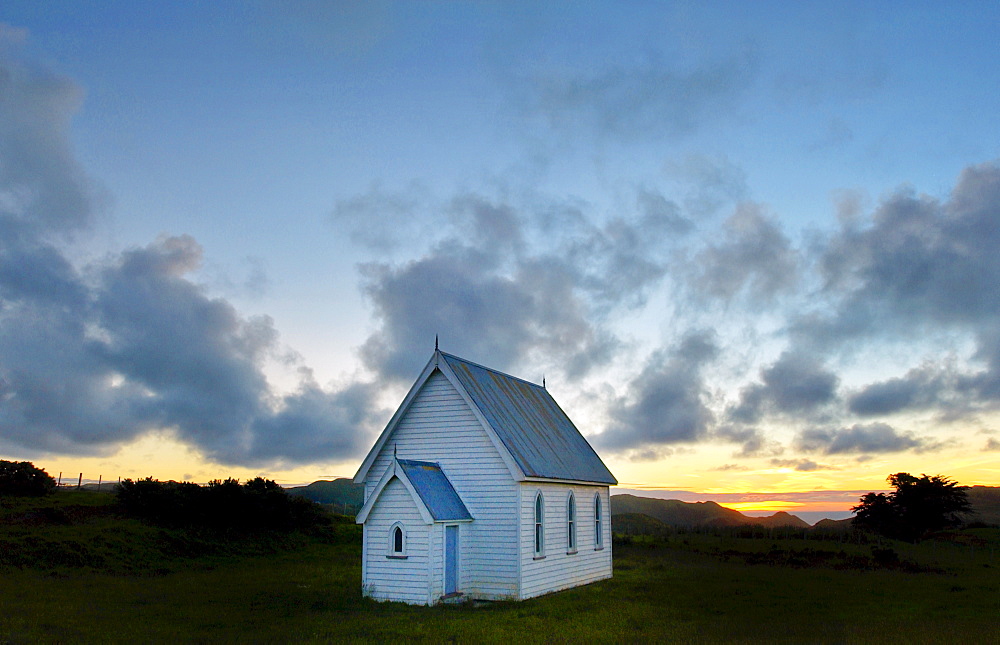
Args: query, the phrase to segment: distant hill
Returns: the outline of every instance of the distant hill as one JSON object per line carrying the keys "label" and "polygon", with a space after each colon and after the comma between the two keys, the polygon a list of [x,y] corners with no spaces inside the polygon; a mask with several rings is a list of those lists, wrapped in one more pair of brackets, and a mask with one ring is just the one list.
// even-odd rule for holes
{"label": "distant hill", "polygon": [[971,486],[967,491],[968,498],[972,506],[974,513],[973,520],[983,522],[989,524],[1000,525],[1000,487],[976,486]]}
{"label": "distant hill", "polygon": [[621,533],[629,535],[656,535],[669,534],[671,527],[657,519],[641,513],[623,513],[619,514],[613,512],[613,528],[615,533]]}
{"label": "distant hill", "polygon": [[344,478],[338,478],[333,480],[321,480],[313,482],[305,486],[287,488],[286,491],[289,495],[300,496],[318,503],[332,506],[334,510],[346,514],[357,514],[364,502],[364,485],[354,484],[352,479]]}
{"label": "distant hill", "polygon": [[[611,496],[611,506],[615,529],[631,533],[656,533],[666,527],[725,527],[755,525],[773,528],[781,527],[810,528],[810,525],[799,517],[782,511],[766,517],[750,517],[732,509],[725,508],[712,501],[691,503],[674,500],[640,497],[628,494]],[[972,486],[966,491],[974,513],[968,520],[1000,526],[1000,487]],[[839,520],[822,519],[811,528],[826,530],[850,530],[851,518]]]}
{"label": "distant hill", "polygon": [[724,527],[748,525],[757,525],[773,528],[781,527],[808,528],[809,524],[800,518],[782,511],[766,517],[750,517],[732,509],[725,508],[712,501],[691,503],[682,501],[640,497],[627,494],[611,496],[611,505],[614,525],[618,528],[620,517],[629,514],[640,514],[645,515],[667,526],[676,527]]}
{"label": "distant hill", "polygon": [[825,518],[813,525],[813,529],[820,529],[830,531],[846,531],[851,529],[853,518],[848,518],[836,520]]}
{"label": "distant hill", "polygon": [[780,511],[770,516],[758,517],[747,517],[752,523],[759,524],[768,527],[780,527],[809,528],[811,525],[797,516],[783,511]]}

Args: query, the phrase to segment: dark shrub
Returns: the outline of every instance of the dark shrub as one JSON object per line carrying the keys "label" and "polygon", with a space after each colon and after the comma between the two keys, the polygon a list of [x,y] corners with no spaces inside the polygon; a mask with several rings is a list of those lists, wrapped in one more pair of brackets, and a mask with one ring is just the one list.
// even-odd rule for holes
{"label": "dark shrub", "polygon": [[162,482],[148,478],[136,481],[124,479],[116,490],[118,501],[125,514],[163,525],[178,527],[198,527],[247,531],[279,529],[309,529],[328,522],[328,517],[317,504],[303,498],[291,497],[275,482],[258,477],[242,485],[236,479],[214,480],[205,486],[184,482]]}
{"label": "dark shrub", "polygon": [[42,496],[53,492],[56,488],[56,481],[43,470],[36,467],[30,462],[17,462],[0,460],[0,495],[21,496]]}

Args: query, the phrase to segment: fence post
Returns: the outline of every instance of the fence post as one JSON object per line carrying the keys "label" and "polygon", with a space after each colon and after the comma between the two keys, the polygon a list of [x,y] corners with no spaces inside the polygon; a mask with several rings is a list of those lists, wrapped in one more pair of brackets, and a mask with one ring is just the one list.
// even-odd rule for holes
{"label": "fence post", "polygon": [[82,471],[79,475],[77,490],[78,490],[81,488],[82,484]]}
{"label": "fence post", "polygon": [[102,475],[99,474],[98,491],[99,493],[101,489],[102,479]]}

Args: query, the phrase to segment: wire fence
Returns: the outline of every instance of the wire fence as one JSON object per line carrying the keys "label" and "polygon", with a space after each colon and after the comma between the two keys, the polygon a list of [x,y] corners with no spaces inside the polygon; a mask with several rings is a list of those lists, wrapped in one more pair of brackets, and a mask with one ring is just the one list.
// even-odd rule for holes
{"label": "wire fence", "polygon": [[121,477],[113,478],[110,477],[106,478],[100,473],[96,479],[85,477],[83,472],[79,473],[75,476],[60,471],[57,478],[57,489],[62,490],[95,490],[101,492],[113,492],[116,484],[121,483]]}

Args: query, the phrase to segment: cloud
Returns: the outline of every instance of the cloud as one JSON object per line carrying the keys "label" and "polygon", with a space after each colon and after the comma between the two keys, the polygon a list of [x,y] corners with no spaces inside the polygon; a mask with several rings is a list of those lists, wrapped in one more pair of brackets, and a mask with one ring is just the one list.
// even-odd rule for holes
{"label": "cloud", "polygon": [[725,424],[715,427],[712,437],[725,442],[742,444],[740,449],[732,456],[741,458],[778,455],[783,453],[784,449],[781,444],[768,438],[759,428],[746,426],[741,424]]}
{"label": "cloud", "polygon": [[625,452],[626,457],[630,462],[637,463],[659,461],[675,454],[676,450],[668,447],[658,447],[656,448],[649,447]]}
{"label": "cloud", "polygon": [[736,204],[744,200],[748,192],[745,171],[724,156],[712,157],[701,154],[690,154],[680,161],[668,161],[663,168],[667,177],[680,183],[684,192],[683,203],[686,211],[699,218],[704,218],[714,214],[726,204]]}
{"label": "cloud", "polygon": [[1000,441],[994,438],[989,438],[987,442],[983,449],[985,451],[1000,451]]}
{"label": "cloud", "polygon": [[69,141],[70,120],[82,101],[82,90],[69,79],[26,61],[18,56],[19,42],[25,38],[24,32],[5,27],[0,33],[0,160],[0,209],[6,217],[49,234],[68,235],[91,224],[93,214],[93,202],[97,192],[74,157]]}
{"label": "cloud", "polygon": [[994,286],[1000,282],[1000,187],[1000,166],[995,162],[966,167],[946,201],[915,193],[912,189],[901,189],[884,199],[869,218],[852,217],[841,220],[842,228],[822,245],[816,259],[823,285],[818,300],[824,304],[789,320],[790,338],[800,352],[814,355],[841,350],[852,351],[871,343],[923,348],[927,351],[942,351],[942,343],[954,348],[956,339],[973,338],[977,349],[964,366],[914,368],[905,375],[874,383],[852,393],[848,400],[849,411],[860,416],[890,414],[911,409],[939,409],[945,418],[959,418],[980,407],[995,408],[1000,402],[1000,293]]}
{"label": "cloud", "polygon": [[689,219],[681,215],[681,210],[674,202],[667,199],[659,191],[648,189],[639,189],[637,196],[637,203],[639,210],[642,215],[643,229],[650,229],[654,231],[662,230],[668,234],[681,235],[689,233],[694,227],[694,223]]}
{"label": "cloud", "polygon": [[814,357],[789,352],[785,352],[775,363],[761,372],[767,398],[773,403],[776,409],[782,412],[793,413],[810,411],[834,399],[839,379],[835,374],[823,368]]}
{"label": "cloud", "polygon": [[904,188],[882,202],[869,222],[846,221],[842,230],[831,238],[819,258],[825,293],[837,304],[833,316],[801,319],[799,331],[806,337],[824,336],[839,342],[858,335],[908,338],[930,324],[953,326],[980,334],[983,349],[991,349],[987,338],[1000,307],[1000,294],[992,287],[1000,277],[1000,259],[994,251],[1000,243],[1000,225],[996,210],[1000,207],[1000,167],[994,162],[966,168],[945,203]]}
{"label": "cloud", "polygon": [[88,454],[104,452],[150,431],[167,429],[221,463],[258,464],[351,457],[359,454],[372,428],[376,391],[360,383],[340,391],[327,391],[306,382],[296,394],[276,398],[262,371],[263,362],[280,348],[277,334],[269,318],[244,318],[225,300],[211,298],[186,277],[199,266],[202,250],[191,237],[164,237],[146,247],[128,250],[91,276],[92,284],[80,274],[69,273],[69,287],[44,300],[26,295],[6,299],[0,317],[0,415],[5,445],[53,452]]}
{"label": "cloud", "polygon": [[[167,430],[216,461],[246,465],[354,458],[369,440],[377,394],[371,385],[356,383],[338,390],[325,390],[303,377],[296,392],[279,396],[269,385],[262,369],[266,360],[282,351],[270,318],[242,316],[227,300],[212,297],[191,278],[202,262],[202,249],[190,235],[165,236],[144,247],[127,249],[81,269],[70,261],[74,239],[89,227],[99,213],[95,190],[75,160],[66,135],[81,93],[70,81],[21,61],[0,46],[0,404],[1,446],[8,450],[32,450],[65,454],[103,454],[146,433]],[[0,38],[9,37],[9,30],[0,30]]]}
{"label": "cloud", "polygon": [[592,364],[606,360],[615,342],[589,323],[585,304],[575,292],[575,276],[564,266],[543,259],[523,262],[510,273],[502,270],[495,260],[483,251],[455,244],[442,244],[425,257],[396,267],[384,264],[369,264],[364,267],[365,290],[381,328],[362,345],[362,355],[369,367],[385,377],[410,380],[415,377],[431,349],[432,338],[440,334],[444,349],[472,357],[501,369],[508,369],[533,352],[564,357],[568,373],[587,371]]}
{"label": "cloud", "polygon": [[741,390],[739,402],[727,408],[727,417],[734,422],[745,424],[757,423],[768,413],[793,414],[809,413],[835,400],[839,379],[836,374],[824,368],[814,356],[786,351],[771,365],[761,370],[761,383],[750,384]]}
{"label": "cloud", "polygon": [[948,375],[938,368],[930,366],[910,370],[904,377],[898,377],[865,386],[848,398],[848,406],[851,412],[860,416],[873,416],[890,414],[906,410],[924,409],[945,404],[943,398],[949,389]]}
{"label": "cloud", "polygon": [[758,204],[742,203],[724,225],[725,240],[722,244],[706,246],[695,258],[694,275],[689,286],[697,297],[713,297],[728,300],[743,292],[751,302],[771,302],[779,293],[791,290],[795,285],[799,275],[798,256],[774,219],[765,216]]}
{"label": "cloud", "polygon": [[671,69],[660,61],[651,61],[639,65],[614,67],[578,73],[537,74],[530,81],[532,110],[552,130],[575,133],[591,132],[620,139],[632,140],[666,136],[675,137],[691,133],[732,110],[754,79],[756,66],[751,56],[742,55],[714,64],[710,63],[685,71]]}
{"label": "cloud", "polygon": [[404,190],[392,191],[375,184],[365,193],[337,200],[330,214],[330,220],[335,225],[346,229],[352,241],[368,249],[381,252],[393,250],[423,233],[426,217],[424,205],[428,198],[425,189],[417,183],[413,183]]}
{"label": "cloud", "polygon": [[534,365],[549,364],[573,380],[608,362],[620,343],[604,323],[610,312],[642,306],[649,290],[663,278],[667,269],[668,241],[689,227],[674,205],[652,191],[638,190],[635,210],[597,221],[585,205],[537,196],[522,204],[467,191],[449,200],[442,209],[448,217],[439,222],[440,238],[414,258],[396,263],[377,261],[361,265],[363,291],[371,304],[377,328],[364,343],[360,352],[367,367],[384,378],[409,380],[419,371],[435,334],[441,337],[442,347],[501,369],[510,370],[530,358]]}
{"label": "cloud", "polygon": [[926,440],[915,437],[912,433],[900,433],[886,423],[873,423],[868,425],[856,424],[848,428],[830,429],[811,429],[801,432],[795,442],[797,449],[808,452],[818,452],[829,455],[855,453],[887,453],[900,452],[913,449],[928,449],[933,447]]}
{"label": "cloud", "polygon": [[811,472],[819,470],[829,470],[834,468],[831,466],[823,465],[808,459],[779,459],[775,458],[770,460],[769,464],[776,467],[791,468],[799,472]]}
{"label": "cloud", "polygon": [[643,370],[628,384],[627,393],[610,406],[609,414],[611,421],[605,431],[594,438],[599,446],[617,451],[636,448],[651,449],[670,444],[696,442],[706,437],[715,417],[706,404],[707,395],[700,371],[718,355],[715,336],[709,331],[695,331],[687,334],[671,352],[656,352],[649,360]]}
{"label": "cloud", "polygon": [[734,472],[745,471],[749,470],[749,467],[743,465],[735,464],[724,464],[724,465],[716,467],[711,470],[721,472]]}

